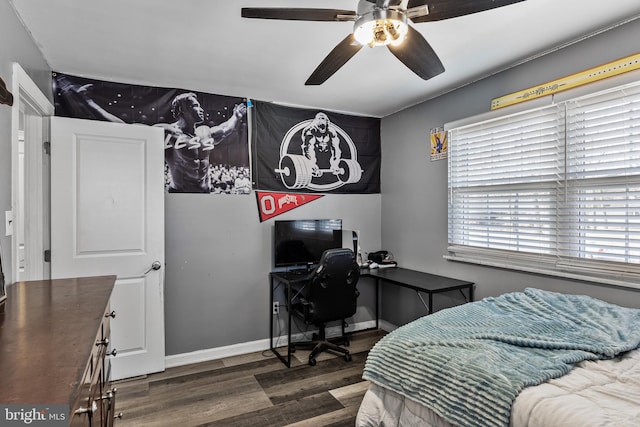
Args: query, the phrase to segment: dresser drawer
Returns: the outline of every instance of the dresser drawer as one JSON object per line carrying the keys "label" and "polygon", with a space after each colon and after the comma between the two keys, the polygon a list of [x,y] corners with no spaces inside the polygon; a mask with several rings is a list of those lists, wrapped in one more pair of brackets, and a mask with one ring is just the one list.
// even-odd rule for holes
{"label": "dresser drawer", "polygon": [[71,427],[89,426],[94,427],[98,426],[105,427],[113,425],[113,408],[115,404],[115,393],[109,388],[110,364],[107,353],[110,349],[110,319],[115,315],[107,308],[105,315],[95,338],[90,356],[85,369],[79,395],[72,411],[73,416],[70,423]]}

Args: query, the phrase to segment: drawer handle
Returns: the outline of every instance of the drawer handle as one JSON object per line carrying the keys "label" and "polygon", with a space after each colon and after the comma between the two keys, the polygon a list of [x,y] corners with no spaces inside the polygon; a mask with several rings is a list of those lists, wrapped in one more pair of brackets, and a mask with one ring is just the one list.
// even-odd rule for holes
{"label": "drawer handle", "polygon": [[117,349],[113,348],[111,352],[107,353],[107,355],[109,355],[113,357],[115,357],[117,354]]}
{"label": "drawer handle", "polygon": [[105,317],[109,317],[114,318],[116,317],[116,312],[117,311],[113,310],[111,312],[105,315]]}
{"label": "drawer handle", "polygon": [[104,340],[98,341],[96,342],[96,346],[104,345],[105,347],[109,345],[109,338],[105,338]]}
{"label": "drawer handle", "polygon": [[109,391],[104,395],[103,395],[101,399],[104,400],[111,400],[114,398],[117,391],[117,388],[114,387],[113,389]]}
{"label": "drawer handle", "polygon": [[78,414],[83,414],[87,413],[92,414],[96,412],[98,408],[97,409],[97,405],[95,401],[93,401],[90,408],[86,408],[82,407],[78,408],[74,413],[80,415]]}
{"label": "drawer handle", "polygon": [[114,419],[122,419],[123,417],[123,412],[120,412],[114,416]]}

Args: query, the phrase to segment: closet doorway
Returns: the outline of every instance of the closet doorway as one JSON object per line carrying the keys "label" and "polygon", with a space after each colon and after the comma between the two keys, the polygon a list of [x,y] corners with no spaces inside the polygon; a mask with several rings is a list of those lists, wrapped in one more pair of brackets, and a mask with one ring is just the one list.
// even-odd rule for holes
{"label": "closet doorway", "polygon": [[54,114],[54,106],[40,90],[20,65],[13,63],[13,86],[14,104],[12,108],[12,121],[11,180],[12,184],[11,201],[11,211],[5,213],[7,222],[10,226],[7,231],[11,234],[11,274],[7,282],[12,283],[16,281],[50,279],[50,265],[45,251],[49,250],[50,240],[50,161],[48,151],[50,124],[49,118]]}

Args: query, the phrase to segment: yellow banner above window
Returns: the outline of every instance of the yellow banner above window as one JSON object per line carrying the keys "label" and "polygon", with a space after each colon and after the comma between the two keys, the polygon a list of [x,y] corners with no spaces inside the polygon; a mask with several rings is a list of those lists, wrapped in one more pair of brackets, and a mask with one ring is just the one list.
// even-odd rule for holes
{"label": "yellow banner above window", "polygon": [[491,103],[491,110],[495,110],[509,106],[556,93],[621,74],[640,69],[640,53],[638,53],[598,66],[533,87],[500,97],[493,99]]}

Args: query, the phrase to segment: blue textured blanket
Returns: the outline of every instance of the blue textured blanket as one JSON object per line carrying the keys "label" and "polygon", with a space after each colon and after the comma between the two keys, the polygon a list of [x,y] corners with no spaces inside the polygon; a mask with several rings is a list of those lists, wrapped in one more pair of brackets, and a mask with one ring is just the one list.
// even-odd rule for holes
{"label": "blue textured blanket", "polygon": [[640,346],[640,310],[620,307],[586,296],[560,294],[536,289],[527,289],[522,293],[512,293],[455,307],[426,316],[393,331],[378,342],[370,352],[366,362],[363,378],[401,394],[430,408],[455,425],[484,427],[509,425],[511,404],[522,389],[564,375],[580,360],[607,359]]}

